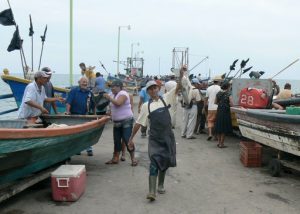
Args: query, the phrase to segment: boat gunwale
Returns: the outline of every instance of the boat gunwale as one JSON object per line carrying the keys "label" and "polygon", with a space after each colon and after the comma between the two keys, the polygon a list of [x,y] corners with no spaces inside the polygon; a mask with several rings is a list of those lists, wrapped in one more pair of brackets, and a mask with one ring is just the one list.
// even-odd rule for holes
{"label": "boat gunwale", "polygon": [[263,109],[250,109],[235,107],[231,107],[231,110],[237,114],[242,114],[251,117],[257,118],[261,120],[265,120],[270,121],[285,123],[298,124],[300,124],[300,115],[289,115],[285,113],[285,110],[281,110]]}
{"label": "boat gunwale", "polygon": [[[1,75],[1,77],[3,81],[8,80],[10,80],[22,83],[28,84],[32,82],[33,81],[21,78],[15,76],[7,75]],[[54,86],[54,90],[61,92],[65,92],[66,93],[70,92],[70,89],[63,88]]]}
{"label": "boat gunwale", "polygon": [[75,125],[50,129],[48,128],[35,128],[21,129],[5,128],[1,128],[0,131],[0,140],[16,139],[33,138],[44,138],[60,136],[64,136],[85,131],[94,128],[105,125],[105,123],[109,121],[111,117],[107,116],[104,116],[99,119],[98,119],[91,121],[86,122],[82,124]]}

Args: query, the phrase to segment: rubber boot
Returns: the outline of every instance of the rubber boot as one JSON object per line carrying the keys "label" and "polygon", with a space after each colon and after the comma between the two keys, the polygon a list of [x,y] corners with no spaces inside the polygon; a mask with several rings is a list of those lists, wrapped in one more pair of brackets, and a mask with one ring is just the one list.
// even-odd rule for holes
{"label": "rubber boot", "polygon": [[166,192],[164,188],[164,183],[166,171],[162,172],[163,171],[159,171],[158,176],[158,187],[157,192],[160,194],[164,194]]}
{"label": "rubber boot", "polygon": [[157,176],[149,176],[149,192],[147,196],[147,199],[151,200],[149,201],[154,201],[156,198],[156,188]]}

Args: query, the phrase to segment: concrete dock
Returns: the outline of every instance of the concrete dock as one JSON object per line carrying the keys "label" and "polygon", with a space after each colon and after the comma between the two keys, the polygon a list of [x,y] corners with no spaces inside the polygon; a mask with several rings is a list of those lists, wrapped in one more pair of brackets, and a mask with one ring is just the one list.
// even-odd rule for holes
{"label": "concrete dock", "polygon": [[[207,134],[196,135],[197,139],[191,140],[180,138],[180,124],[182,120],[182,110],[178,106],[177,123],[175,132],[177,147],[177,167],[168,170],[165,183],[166,194],[157,196],[157,200],[151,203],[145,198],[148,191],[148,169],[149,163],[147,149],[147,138],[141,138],[139,132],[135,139],[137,150],[136,154],[140,164],[136,167],[131,167],[128,152],[125,162],[121,162],[117,165],[105,165],[105,162],[111,158],[113,149],[112,124],[107,124],[100,140],[94,147],[94,157],[88,157],[84,151],[81,156],[73,156],[70,164],[85,164],[87,169],[87,187],[85,192],[77,202],[52,202],[50,182],[46,181],[31,188],[19,194],[0,204],[0,214],[7,214],[100,214],[142,214],[146,213],[167,214],[192,214],[196,213],[213,214],[254,214],[258,213],[267,214],[300,214],[300,175],[296,173],[290,174],[284,173],[282,177],[271,177],[265,164],[260,168],[247,168],[242,165],[239,159],[239,139],[235,137],[227,137],[225,143],[228,147],[224,149],[217,148],[216,141],[206,141]],[[264,163],[268,160],[265,154]],[[137,96],[134,101],[137,103]]]}

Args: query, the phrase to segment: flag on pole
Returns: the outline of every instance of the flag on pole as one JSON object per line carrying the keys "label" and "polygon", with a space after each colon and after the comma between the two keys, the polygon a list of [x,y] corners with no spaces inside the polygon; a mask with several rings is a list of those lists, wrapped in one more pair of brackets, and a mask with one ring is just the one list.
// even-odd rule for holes
{"label": "flag on pole", "polygon": [[33,30],[33,26],[32,22],[31,15],[29,15],[30,21],[29,35],[30,37],[33,36],[34,32]]}
{"label": "flag on pole", "polygon": [[7,9],[1,12],[0,13],[0,24],[4,25],[5,26],[15,25],[15,20],[14,22],[13,14],[11,9]]}
{"label": "flag on pole", "polygon": [[41,36],[41,41],[44,42],[45,42],[47,29],[47,24],[44,31],[44,35]]}
{"label": "flag on pole", "polygon": [[18,26],[17,26],[15,31],[13,35],[13,37],[11,41],[9,47],[8,45],[7,51],[10,52],[16,50],[20,50],[22,45],[23,40],[21,40],[19,33]]}

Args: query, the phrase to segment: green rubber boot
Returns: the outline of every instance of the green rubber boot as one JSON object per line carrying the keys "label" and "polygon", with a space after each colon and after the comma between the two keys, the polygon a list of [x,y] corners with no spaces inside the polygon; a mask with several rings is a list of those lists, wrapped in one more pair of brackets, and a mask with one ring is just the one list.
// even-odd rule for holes
{"label": "green rubber boot", "polygon": [[158,176],[158,187],[157,192],[160,194],[164,194],[166,192],[164,188],[164,183],[166,171],[162,172],[163,171],[159,171]]}
{"label": "green rubber boot", "polygon": [[149,176],[149,192],[147,196],[147,199],[151,200],[149,201],[154,201],[156,198],[156,188],[157,176]]}

